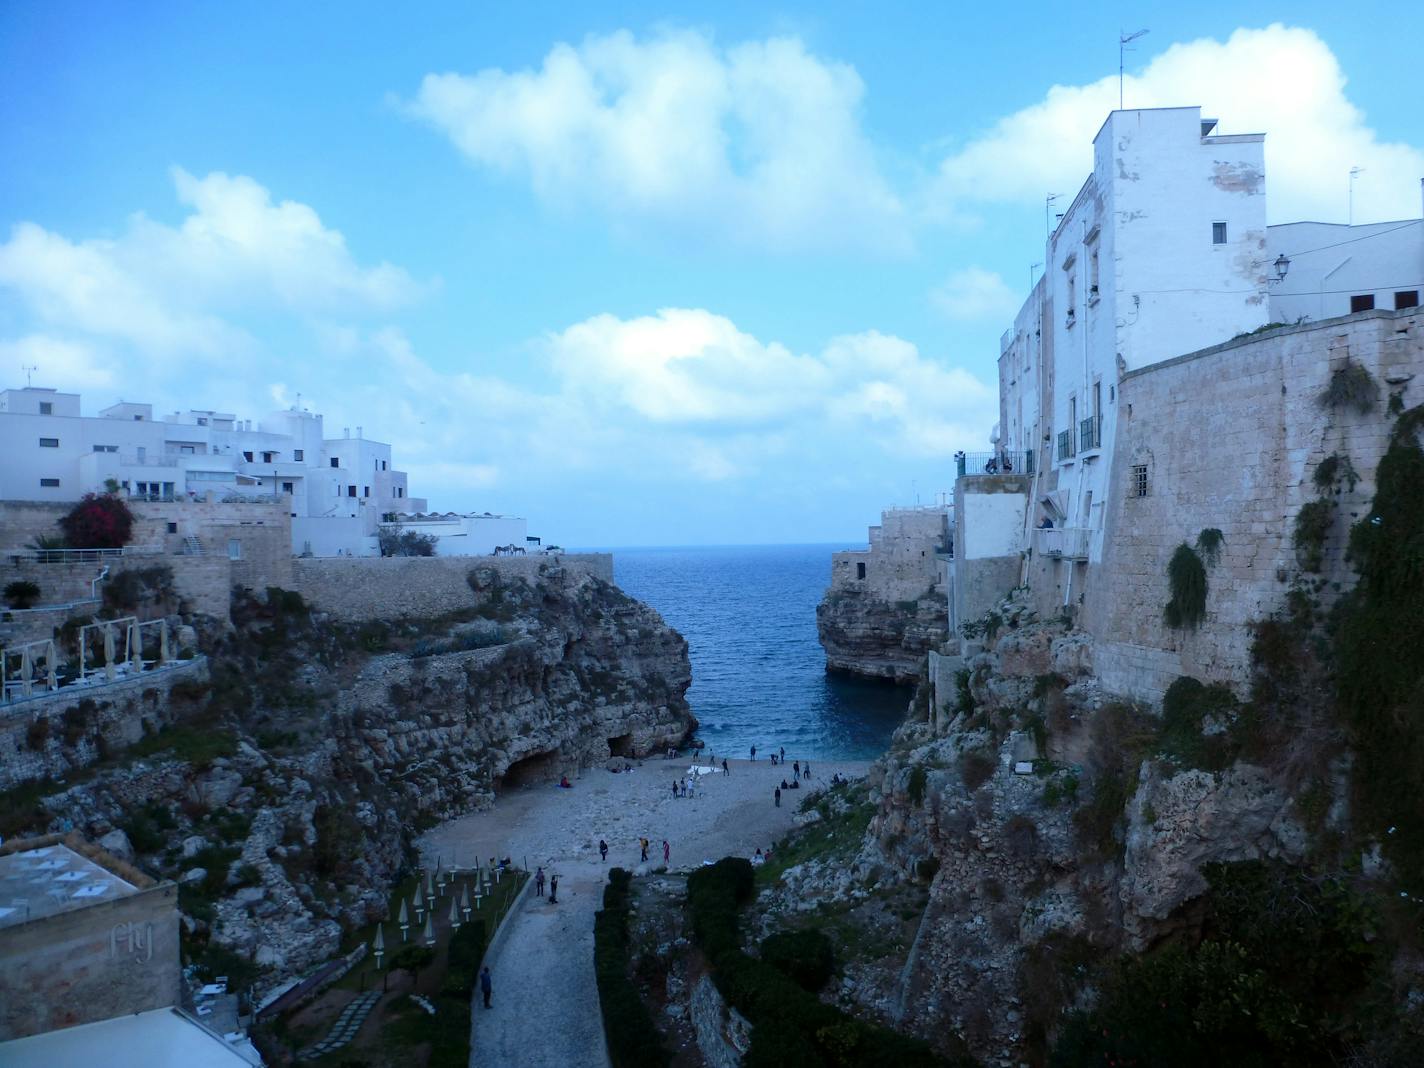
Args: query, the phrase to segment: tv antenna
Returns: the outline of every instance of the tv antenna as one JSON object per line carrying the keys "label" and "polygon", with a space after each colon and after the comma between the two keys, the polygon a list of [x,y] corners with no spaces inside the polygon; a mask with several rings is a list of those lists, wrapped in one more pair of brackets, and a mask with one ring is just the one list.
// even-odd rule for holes
{"label": "tv antenna", "polygon": [[1348,215],[1349,225],[1353,225],[1353,191],[1355,182],[1357,175],[1364,172],[1366,169],[1358,166],[1353,166],[1349,172],[1349,200]]}
{"label": "tv antenna", "polygon": [[1043,266],[1042,263],[1034,263],[1029,266],[1030,280],[1030,290],[1032,290],[1035,282],[1035,273],[1037,269]]}
{"label": "tv antenna", "polygon": [[1132,50],[1128,47],[1130,43],[1144,36],[1150,31],[1146,28],[1129,34],[1120,31],[1119,46],[1119,110],[1123,109],[1124,93],[1123,89],[1124,79],[1124,61],[1125,51]]}
{"label": "tv antenna", "polygon": [[1051,236],[1052,232],[1051,217],[1051,207],[1061,196],[1061,194],[1050,193],[1046,195],[1045,204],[1045,215],[1046,239]]}
{"label": "tv antenna", "polygon": [[22,366],[22,370],[26,373],[26,388],[31,388],[32,384],[32,373],[39,368],[36,366]]}

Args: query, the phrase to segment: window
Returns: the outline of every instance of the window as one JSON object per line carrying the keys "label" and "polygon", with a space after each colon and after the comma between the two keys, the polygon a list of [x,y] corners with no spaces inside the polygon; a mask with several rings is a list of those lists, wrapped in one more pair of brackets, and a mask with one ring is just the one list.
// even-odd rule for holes
{"label": "window", "polygon": [[58,488],[60,485],[60,480],[57,478],[40,478],[40,486],[47,488]]}
{"label": "window", "polygon": [[274,462],[275,452],[267,451],[262,452],[263,462],[269,464]]}
{"label": "window", "polygon": [[370,486],[363,486],[363,497],[370,498]]}
{"label": "window", "polygon": [[208,426],[208,419],[204,417],[199,417],[196,422],[198,426]]}
{"label": "window", "polygon": [[863,580],[866,578],[866,564],[863,562],[857,562],[857,580]]}
{"label": "window", "polygon": [[396,497],[404,497],[404,487],[397,487]]}
{"label": "window", "polygon": [[1399,291],[1394,294],[1394,307],[1397,310],[1419,307],[1419,290],[1411,290],[1409,291]]}
{"label": "window", "polygon": [[1148,465],[1132,465],[1131,473],[1130,496],[1139,498],[1148,496],[1149,486]]}
{"label": "window", "polygon": [[357,495],[357,488],[354,484],[347,487],[347,496],[354,499]]}
{"label": "window", "polygon": [[294,460],[297,462],[304,462],[304,450],[296,449],[293,454]]}
{"label": "window", "polygon": [[51,415],[53,407],[52,402],[41,401],[39,404],[39,414],[44,415]]}
{"label": "window", "polygon": [[338,457],[331,457],[330,460],[330,468],[339,468],[340,464],[340,461]]}
{"label": "window", "polygon": [[1351,313],[1361,312],[1367,310],[1371,310],[1375,308],[1375,299],[1373,294],[1365,294],[1351,296],[1350,301],[1350,309]]}
{"label": "window", "polygon": [[167,534],[176,534],[178,531],[178,527],[176,522],[169,522],[166,524]]}
{"label": "window", "polygon": [[1227,243],[1227,226],[1226,222],[1212,222],[1212,241],[1214,245],[1223,245]]}
{"label": "window", "polygon": [[97,444],[92,447],[94,452],[99,453],[117,453],[118,449],[117,445],[103,445]]}
{"label": "window", "polygon": [[381,470],[383,471],[387,470],[388,465],[386,460],[381,460]]}
{"label": "window", "polygon": [[195,447],[191,445],[181,445],[178,452],[182,455],[195,455]]}
{"label": "window", "polygon": [[53,438],[41,437],[39,440],[39,446],[47,448],[59,448],[59,439]]}
{"label": "window", "polygon": [[231,560],[238,560],[242,559],[242,549],[240,539],[229,539],[227,544],[228,552],[228,558]]}
{"label": "window", "polygon": [[1099,256],[1098,249],[1095,244],[1090,251],[1089,264],[1089,280],[1090,286],[1088,299],[1091,304],[1099,298]]}
{"label": "window", "polygon": [[132,416],[134,421],[143,421],[144,416],[140,414],[136,414]]}
{"label": "window", "polygon": [[1067,303],[1066,320],[1068,325],[1072,325],[1076,317],[1076,275],[1070,274],[1067,280]]}
{"label": "window", "polygon": [[291,481],[285,481],[281,483],[282,491],[287,494],[294,494],[294,483]]}
{"label": "window", "polygon": [[245,461],[250,463],[253,462],[254,457],[254,453],[251,451],[243,451],[242,455]]}

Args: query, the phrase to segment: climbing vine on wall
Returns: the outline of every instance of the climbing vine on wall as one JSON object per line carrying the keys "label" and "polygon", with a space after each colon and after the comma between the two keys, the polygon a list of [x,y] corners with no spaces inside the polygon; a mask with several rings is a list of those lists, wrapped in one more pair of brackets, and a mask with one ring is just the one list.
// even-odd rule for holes
{"label": "climbing vine on wall", "polygon": [[1296,517],[1294,529],[1294,543],[1297,561],[1306,572],[1319,573],[1323,567],[1325,541],[1334,519],[1335,505],[1333,500],[1322,498],[1303,505]]}
{"label": "climbing vine on wall", "polygon": [[1342,482],[1348,490],[1353,492],[1360,479],[1349,456],[1341,453],[1335,453],[1325,459],[1317,466],[1313,478],[1315,486],[1322,492],[1335,491]]}
{"label": "climbing vine on wall", "polygon": [[1219,559],[1221,548],[1224,543],[1224,534],[1219,528],[1205,528],[1199,533],[1195,548],[1208,566],[1215,566]]}
{"label": "climbing vine on wall", "polygon": [[1167,626],[1176,629],[1195,629],[1204,617],[1208,587],[1205,566],[1201,557],[1191,546],[1184,542],[1177,547],[1169,561],[1167,569],[1170,592],[1170,598],[1164,610],[1164,621]]}
{"label": "climbing vine on wall", "polygon": [[1368,370],[1354,360],[1347,360],[1332,373],[1330,381],[1325,390],[1318,397],[1319,404],[1323,407],[1334,409],[1343,407],[1351,408],[1363,415],[1373,410],[1379,399],[1380,387]]}

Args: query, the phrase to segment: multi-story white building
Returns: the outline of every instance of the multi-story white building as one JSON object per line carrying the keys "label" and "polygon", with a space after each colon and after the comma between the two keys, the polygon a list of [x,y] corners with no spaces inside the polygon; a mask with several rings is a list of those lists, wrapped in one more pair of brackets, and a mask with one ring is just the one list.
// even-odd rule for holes
{"label": "multi-story white building", "polygon": [[[277,498],[289,503],[294,553],[319,556],[379,554],[377,530],[394,513],[423,513],[428,502],[409,496],[407,474],[393,467],[390,445],[365,438],[361,426],[327,439],[321,415],[297,409],[276,412],[255,422],[222,411],[190,410],[155,419],[151,405],[123,402],[104,408],[96,418],[82,415],[79,394],[30,387],[0,391],[0,500],[71,502],[114,481],[130,497],[146,500]],[[450,555],[490,552],[498,541],[465,537],[439,542],[438,551]],[[525,542],[524,519],[509,519],[498,532],[522,546]]]}
{"label": "multi-story white building", "polygon": [[1268,256],[1281,258],[1287,272],[1270,291],[1271,321],[1291,324],[1325,319],[1373,309],[1400,310],[1419,307],[1424,293],[1424,218],[1354,226],[1310,221],[1271,226],[1268,232]]}

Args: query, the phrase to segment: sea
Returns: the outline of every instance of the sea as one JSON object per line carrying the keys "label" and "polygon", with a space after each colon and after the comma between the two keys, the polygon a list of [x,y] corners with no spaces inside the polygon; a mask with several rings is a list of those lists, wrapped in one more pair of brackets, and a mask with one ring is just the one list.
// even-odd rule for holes
{"label": "sea", "polygon": [[697,734],[714,753],[743,757],[754,744],[762,754],[784,746],[788,758],[866,760],[884,753],[893,732],[905,717],[912,692],[908,687],[827,674],[816,628],[815,609],[829,584],[832,553],[845,545],[758,546],[613,549],[615,581],[628,594],[652,606],[688,640],[693,681],[687,697],[700,724]]}

